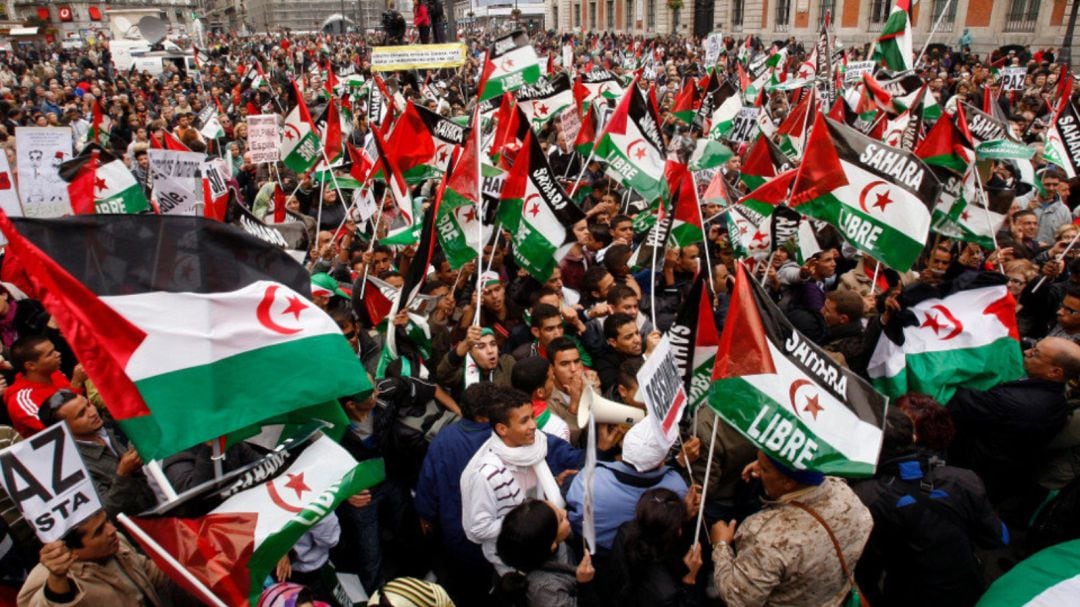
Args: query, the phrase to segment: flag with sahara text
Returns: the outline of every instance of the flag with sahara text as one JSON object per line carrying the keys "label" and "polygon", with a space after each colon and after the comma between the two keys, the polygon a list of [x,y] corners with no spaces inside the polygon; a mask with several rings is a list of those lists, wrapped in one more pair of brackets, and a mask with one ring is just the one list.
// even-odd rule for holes
{"label": "flag with sahara text", "polygon": [[191,216],[149,215],[80,216],[54,220],[10,218],[0,213],[0,229],[9,241],[8,251],[25,269],[25,279],[54,318],[101,394],[112,415],[146,460],[163,458],[192,446],[320,402],[370,390],[366,375],[335,322],[309,300],[310,276],[286,251],[221,222]]}
{"label": "flag with sahara text", "polygon": [[794,468],[813,470],[832,475],[849,476],[869,476],[874,473],[880,448],[887,400],[856,374],[845,368],[795,329],[760,286],[748,276],[744,266],[740,264],[712,375],[709,404],[723,419],[769,456]]}
{"label": "flag with sahara text", "polygon": [[936,176],[914,153],[889,146],[864,135],[849,127],[818,114],[807,147],[815,152],[804,159],[795,179],[790,206],[804,215],[825,221],[837,227],[851,245],[896,270],[908,271],[922,252],[931,223],[931,210],[938,199],[941,186]]}

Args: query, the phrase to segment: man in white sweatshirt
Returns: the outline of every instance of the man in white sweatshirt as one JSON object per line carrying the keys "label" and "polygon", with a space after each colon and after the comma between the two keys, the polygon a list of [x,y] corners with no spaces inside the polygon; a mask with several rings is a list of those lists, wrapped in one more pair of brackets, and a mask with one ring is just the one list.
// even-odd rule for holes
{"label": "man in white sweatshirt", "polygon": [[467,464],[461,478],[463,528],[468,539],[482,547],[485,556],[500,575],[511,570],[496,556],[495,545],[505,514],[530,497],[548,500],[561,508],[565,506],[559,490],[560,483],[584,464],[584,453],[560,438],[548,435],[537,429],[530,396],[517,390],[507,388],[498,390],[490,407],[489,419],[494,432]]}

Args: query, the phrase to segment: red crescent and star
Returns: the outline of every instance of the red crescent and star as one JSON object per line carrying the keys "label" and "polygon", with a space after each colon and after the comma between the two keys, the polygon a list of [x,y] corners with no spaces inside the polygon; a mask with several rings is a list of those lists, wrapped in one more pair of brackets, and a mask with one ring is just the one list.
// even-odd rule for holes
{"label": "red crescent and star", "polygon": [[[281,285],[269,285],[266,289],[260,302],[257,307],[256,314],[259,323],[266,328],[276,333],[284,335],[293,335],[302,331],[304,329],[290,327],[279,324],[272,315],[272,308],[276,300],[276,294]],[[285,297],[288,304],[286,308],[277,314],[277,316],[286,316],[291,314],[294,320],[298,321],[303,310],[309,307],[301,298],[295,295]]]}
{"label": "red crescent and star", "polygon": [[[789,397],[791,406],[797,417],[802,418],[796,403],[796,398],[798,390],[805,386],[813,386],[812,382],[806,379],[798,379],[792,383],[789,389]],[[819,412],[823,411],[818,393],[814,393],[813,395],[806,398],[806,404],[802,411],[810,413],[816,421]]]}
{"label": "red crescent and star", "polygon": [[875,200],[871,206],[884,211],[888,205],[896,201],[890,197],[890,190],[887,183],[881,180],[874,180],[863,187],[859,197],[859,206],[865,212],[869,212],[866,202],[869,193],[877,186],[885,186],[884,192],[875,194]]}

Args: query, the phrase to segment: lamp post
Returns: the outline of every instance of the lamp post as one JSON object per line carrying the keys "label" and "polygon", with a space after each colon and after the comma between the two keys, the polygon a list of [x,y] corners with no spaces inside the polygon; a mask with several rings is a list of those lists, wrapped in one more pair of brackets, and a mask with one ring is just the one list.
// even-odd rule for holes
{"label": "lamp post", "polygon": [[1060,56],[1058,61],[1068,65],[1071,72],[1071,57],[1072,41],[1074,34],[1080,2],[1073,0],[1071,10],[1065,33],[1065,38],[1060,51]]}

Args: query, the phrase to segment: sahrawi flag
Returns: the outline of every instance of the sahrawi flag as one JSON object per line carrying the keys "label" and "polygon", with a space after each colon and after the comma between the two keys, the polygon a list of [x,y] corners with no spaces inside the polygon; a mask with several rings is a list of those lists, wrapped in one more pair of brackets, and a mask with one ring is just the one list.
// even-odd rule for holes
{"label": "sahrawi flag", "polygon": [[707,279],[704,272],[699,272],[687,296],[687,304],[680,309],[675,321],[669,329],[667,333],[676,365],[680,372],[689,398],[688,406],[694,410],[706,401],[709,392],[710,382],[719,340],[710,294],[706,284]]}
{"label": "sahrawi flag", "polygon": [[198,217],[143,214],[124,216],[89,215],[50,220],[0,217],[0,229],[9,241],[8,250],[26,270],[25,276],[70,343],[113,415],[145,459],[161,459],[199,443],[311,405],[370,390],[366,375],[335,322],[308,299],[310,276],[285,250],[223,223]]}
{"label": "sahrawi flag", "polygon": [[529,118],[530,122],[536,124],[538,128],[561,113],[565,108],[573,106],[575,101],[569,76],[563,71],[551,78],[541,78],[535,84],[523,87],[516,94],[519,106]]}
{"label": "sahrawi flag", "polygon": [[910,392],[925,393],[944,405],[960,386],[986,390],[1001,382],[1017,379],[1024,373],[1016,319],[1016,302],[1006,288],[1004,275],[984,272],[961,284],[955,281],[952,292],[914,302],[900,302],[906,305],[889,325],[901,328],[884,332],[871,357],[868,373],[877,389],[890,396],[898,396]]}
{"label": "sahrawi flag", "polygon": [[187,518],[167,516],[130,518],[122,516],[121,521],[163,572],[195,596],[210,605],[246,606],[258,603],[265,579],[273,574],[278,561],[291,550],[299,538],[349,497],[385,479],[384,462],[380,457],[358,464],[346,450],[325,435],[317,434],[270,453],[252,469],[213,483],[182,503],[187,509],[206,514]]}
{"label": "sahrawi flag", "polygon": [[888,18],[883,26],[871,58],[887,68],[897,72],[905,71],[914,68],[912,43],[911,20],[911,11],[918,0],[896,0],[894,7]]}
{"label": "sahrawi flag", "polygon": [[537,82],[541,76],[541,68],[539,60],[526,34],[521,31],[515,31],[508,35],[495,40],[487,55],[479,86],[479,101],[485,101],[507,92],[516,90],[526,85]]}
{"label": "sahrawi flag", "polygon": [[838,364],[824,351],[794,329],[769,297],[740,264],[737,270],[735,287],[716,357],[709,399],[710,406],[728,423],[769,456],[794,468],[812,470],[838,476],[871,476],[874,472],[882,440],[886,399],[857,375]]}
{"label": "sahrawi flag", "polygon": [[293,83],[296,92],[297,104],[286,117],[285,121],[281,146],[281,156],[284,163],[289,169],[299,174],[310,170],[320,159],[320,143],[318,134],[303,97],[303,93]]}
{"label": "sahrawi flag", "polygon": [[941,186],[935,175],[914,153],[887,146],[864,135],[853,129],[818,114],[806,148],[815,151],[804,158],[795,181],[790,206],[804,215],[825,221],[837,227],[851,245],[896,270],[908,271],[922,252],[931,222],[931,207],[937,201]]}
{"label": "sahrawi flag", "polygon": [[61,164],[59,168],[59,177],[68,183],[68,191],[73,213],[78,214],[108,213],[117,214],[141,213],[149,209],[149,204],[142,188],[125,164],[95,143],[89,143],[76,157]]}
{"label": "sahrawi flag", "polygon": [[978,602],[976,607],[1057,607],[1074,603],[1080,594],[1080,540],[1073,540],[1046,548],[1020,563],[994,582]]}
{"label": "sahrawi flag", "polygon": [[[475,137],[470,137],[459,160],[449,175],[435,221],[439,242],[452,269],[456,270],[477,257],[477,253],[488,240],[492,232],[492,226],[484,225],[480,216],[481,183],[477,171],[477,143]],[[486,169],[489,175],[499,170],[484,164],[482,171]]]}
{"label": "sahrawi flag", "polygon": [[636,80],[609,120],[595,148],[595,157],[607,163],[606,172],[625,186],[632,188],[649,201],[668,197],[668,188],[663,179],[665,160],[664,146],[659,131],[659,119],[655,106],[644,96]]}
{"label": "sahrawi flag", "polygon": [[567,243],[572,237],[571,226],[586,217],[558,182],[558,176],[553,173],[537,139],[530,130],[502,189],[499,219],[510,234],[515,261],[532,276],[544,282],[569,250]]}

